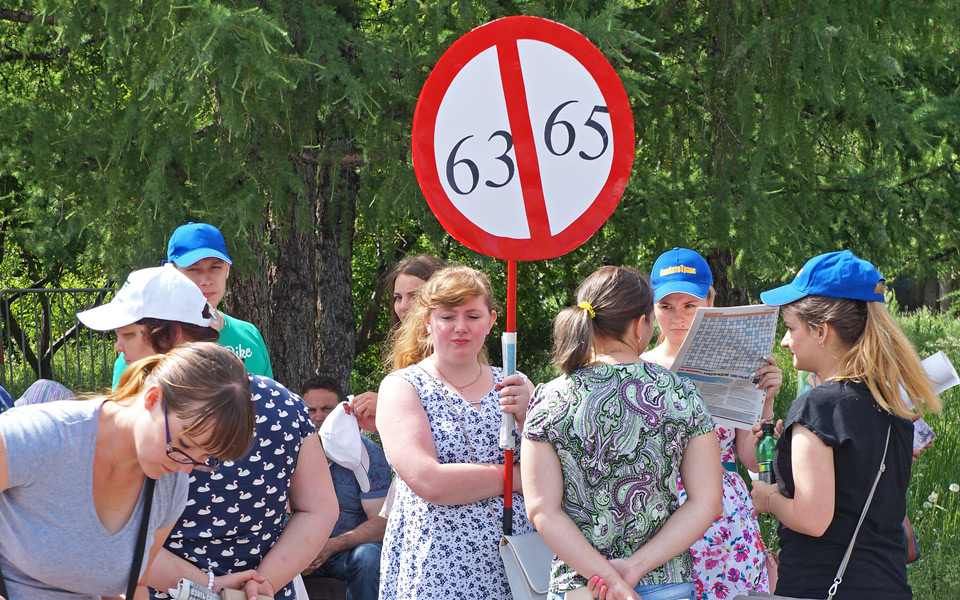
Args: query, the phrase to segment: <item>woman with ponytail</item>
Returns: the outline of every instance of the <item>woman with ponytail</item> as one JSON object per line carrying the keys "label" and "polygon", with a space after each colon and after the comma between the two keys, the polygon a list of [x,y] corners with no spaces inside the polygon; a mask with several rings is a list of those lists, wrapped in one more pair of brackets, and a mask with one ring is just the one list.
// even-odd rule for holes
{"label": "woman with ponytail", "polygon": [[[647,281],[633,269],[606,266],[593,273],[578,287],[577,306],[562,310],[554,322],[554,362],[564,375],[537,388],[527,415],[522,470],[527,510],[532,522],[559,559],[553,563],[550,585],[551,598],[560,599],[565,593],[585,585],[603,598],[658,600],[692,599],[695,595],[689,547],[719,515],[721,504],[721,473],[718,444],[711,419],[694,385],[663,368],[639,358],[653,334],[653,294]],[[681,478],[687,490],[688,500],[681,507],[677,483]]]}
{"label": "woman with ponytail", "polygon": [[765,303],[780,307],[787,331],[780,345],[792,351],[794,368],[813,373],[822,383],[793,401],[773,458],[778,485],[754,482],[752,493],[755,510],[773,514],[779,519],[780,563],[776,594],[797,597],[824,597],[831,586],[860,519],[882,461],[884,466],[834,598],[910,599],[912,595],[906,576],[902,528],[912,459],[913,428],[910,419],[914,411],[939,410],[939,405],[914,349],[884,307],[884,279],[873,265],[845,249],[811,258],[790,284],[760,294]]}
{"label": "woman with ponytail", "polygon": [[254,414],[246,372],[240,360],[230,351],[208,342],[181,346],[165,355],[150,356],[131,365],[112,394],[83,401],[66,400],[13,408],[0,416],[0,567],[8,592],[7,600],[99,599],[103,595],[120,595],[126,590],[145,504],[147,479],[156,480],[146,537],[146,550],[140,571],[145,573],[187,501],[188,476],[192,469],[214,471],[223,461],[238,460],[247,452],[253,436]]}

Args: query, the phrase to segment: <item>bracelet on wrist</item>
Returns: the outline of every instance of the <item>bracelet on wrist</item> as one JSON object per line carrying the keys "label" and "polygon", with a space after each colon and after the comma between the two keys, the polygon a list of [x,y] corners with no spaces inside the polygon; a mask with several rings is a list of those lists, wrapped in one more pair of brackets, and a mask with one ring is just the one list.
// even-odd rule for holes
{"label": "bracelet on wrist", "polygon": [[275,594],[279,592],[279,589],[274,585],[272,581],[267,578],[266,576],[260,575],[264,580],[264,583],[269,584],[271,591]]}
{"label": "bracelet on wrist", "polygon": [[779,489],[775,489],[769,493],[766,500],[767,506],[767,512],[772,512],[772,505],[771,501],[773,496],[779,494]]}

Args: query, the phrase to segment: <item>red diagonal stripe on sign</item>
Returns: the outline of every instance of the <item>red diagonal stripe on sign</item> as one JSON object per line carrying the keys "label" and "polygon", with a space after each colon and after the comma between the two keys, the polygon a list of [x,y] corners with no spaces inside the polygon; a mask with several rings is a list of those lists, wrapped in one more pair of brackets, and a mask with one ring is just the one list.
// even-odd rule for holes
{"label": "red diagonal stripe on sign", "polygon": [[509,123],[513,140],[518,174],[525,206],[527,221],[532,239],[546,240],[551,237],[543,191],[538,158],[531,122],[516,39],[497,42],[497,52]]}

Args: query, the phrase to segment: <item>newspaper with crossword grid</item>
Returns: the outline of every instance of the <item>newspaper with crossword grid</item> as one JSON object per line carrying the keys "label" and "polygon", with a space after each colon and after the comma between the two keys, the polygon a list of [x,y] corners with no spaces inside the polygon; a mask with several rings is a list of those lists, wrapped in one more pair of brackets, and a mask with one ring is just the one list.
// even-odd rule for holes
{"label": "newspaper with crossword grid", "polygon": [[752,305],[726,308],[702,307],[698,309],[672,367],[673,371],[690,379],[696,386],[716,422],[727,427],[749,429],[760,419],[764,401],[764,392],[756,387],[757,378],[752,374],[765,364],[763,358],[772,354],[779,308],[765,305]]}

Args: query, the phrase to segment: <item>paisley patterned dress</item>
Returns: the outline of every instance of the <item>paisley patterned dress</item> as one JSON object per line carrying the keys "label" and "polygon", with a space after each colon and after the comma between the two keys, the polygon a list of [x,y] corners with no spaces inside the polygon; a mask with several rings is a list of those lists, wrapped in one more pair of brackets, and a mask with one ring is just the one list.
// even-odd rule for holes
{"label": "paisley patterned dress", "polygon": [[[560,460],[564,486],[561,506],[593,546],[607,559],[623,558],[632,554],[655,536],[679,506],[679,465],[690,438],[711,432],[714,423],[693,384],[653,362],[585,367],[538,387],[530,404],[523,437],[552,444]],[[690,553],[684,552],[643,576],[639,585],[675,584],[694,581]],[[586,579],[555,557],[549,590],[557,595],[587,584]]]}
{"label": "paisley patterned dress", "polygon": [[[440,505],[427,502],[415,494],[398,474],[396,496],[387,524],[381,558],[380,599],[495,600],[512,600],[499,548],[500,533],[497,522],[503,515],[503,496],[463,505]],[[413,365],[389,375],[402,377],[417,390],[429,420],[439,463],[472,463],[470,444],[474,449],[477,463],[503,463],[504,453],[499,447],[500,410],[499,393],[494,388],[482,398],[479,411],[471,408],[465,400],[417,366]],[[534,531],[527,518],[522,494],[513,493],[513,533],[517,535]],[[493,367],[494,380],[499,383],[504,377],[501,369]],[[464,434],[464,427],[469,435],[469,446]],[[518,445],[514,460],[520,460]]]}
{"label": "paisley patterned dress", "polygon": [[[765,551],[760,534],[759,524],[753,513],[752,501],[745,482],[737,472],[729,469],[736,466],[735,431],[717,425],[716,429],[721,449],[721,459],[724,463],[722,515],[691,548],[694,563],[698,600],[718,599],[723,600],[753,591],[769,592],[768,578],[765,566]],[[685,492],[681,497],[681,502],[687,498]]]}

